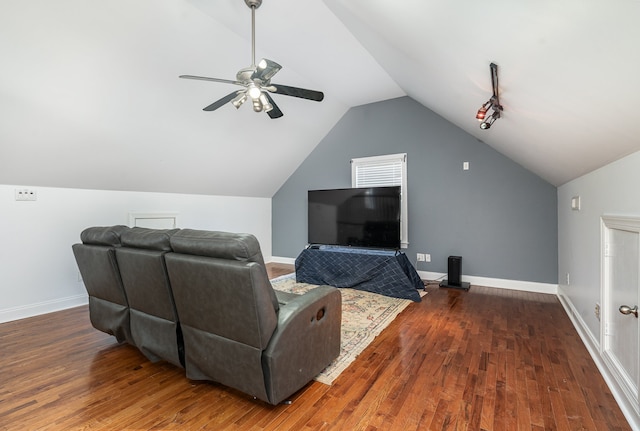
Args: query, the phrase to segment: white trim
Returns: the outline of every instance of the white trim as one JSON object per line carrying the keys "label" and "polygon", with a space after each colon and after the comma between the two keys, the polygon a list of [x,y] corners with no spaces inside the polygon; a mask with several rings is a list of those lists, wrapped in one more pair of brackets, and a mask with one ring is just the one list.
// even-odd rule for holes
{"label": "white trim", "polygon": [[154,220],[158,221],[163,220],[167,222],[167,228],[176,228],[178,225],[178,220],[179,212],[129,212],[129,227],[141,226],[144,227],[143,224],[138,224],[138,220]]}
{"label": "white trim", "polygon": [[88,304],[88,294],[81,294],[78,295],[30,304],[0,310],[0,323],[3,323],[49,313]]}
{"label": "white trim", "polygon": [[640,234],[640,219],[636,217],[604,215],[601,218],[601,246],[600,250],[601,268],[601,317],[603,324],[600,325],[600,342],[598,352],[603,363],[607,368],[608,374],[616,381],[616,385],[633,408],[636,417],[640,417],[640,405],[638,401],[638,392],[637,383],[626,372],[624,368],[610,350],[611,337],[607,334],[606,327],[610,319],[609,313],[613,309],[609,282],[611,269],[608,248],[611,241],[611,230],[617,230]]}
{"label": "white trim", "polygon": [[633,405],[625,395],[623,390],[609,370],[600,354],[600,345],[594,337],[579,313],[575,308],[569,297],[565,296],[560,289],[558,297],[573,325],[590,355],[594,361],[599,371],[613,395],[622,412],[632,429],[636,430],[640,430],[640,415],[637,414]]}
{"label": "white trim", "polygon": [[272,256],[270,262],[267,263],[293,264],[295,264],[295,258],[291,258],[283,257]]}
{"label": "white trim", "polygon": [[601,218],[602,221],[607,228],[612,229],[624,230],[634,232],[640,232],[640,220],[638,217],[618,216],[607,215],[603,215]]}
{"label": "white trim", "polygon": [[[474,285],[496,288],[539,293],[550,294],[556,295],[558,290],[558,284],[553,284],[514,280],[513,280],[461,275],[461,281],[468,282],[473,286]],[[447,273],[442,273],[421,271],[417,271],[422,280],[436,280],[440,281],[447,278]]]}

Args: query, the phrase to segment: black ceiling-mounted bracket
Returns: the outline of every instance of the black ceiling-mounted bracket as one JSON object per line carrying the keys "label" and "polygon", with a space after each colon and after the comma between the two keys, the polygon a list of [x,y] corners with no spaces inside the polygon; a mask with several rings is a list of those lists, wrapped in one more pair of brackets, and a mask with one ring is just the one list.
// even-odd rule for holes
{"label": "black ceiling-mounted bracket", "polygon": [[498,73],[498,67],[493,61],[490,65],[491,76],[493,93],[493,99],[494,97],[493,105],[497,107],[502,111],[502,106],[500,105],[499,96]]}
{"label": "black ceiling-mounted bracket", "polygon": [[[489,129],[496,119],[500,118],[504,107],[500,104],[499,95],[498,72],[498,67],[494,62],[490,63],[490,68],[493,94],[489,100],[481,106],[476,115],[476,118],[481,121],[480,128],[484,130]],[[494,110],[488,117],[487,115],[489,110]]]}

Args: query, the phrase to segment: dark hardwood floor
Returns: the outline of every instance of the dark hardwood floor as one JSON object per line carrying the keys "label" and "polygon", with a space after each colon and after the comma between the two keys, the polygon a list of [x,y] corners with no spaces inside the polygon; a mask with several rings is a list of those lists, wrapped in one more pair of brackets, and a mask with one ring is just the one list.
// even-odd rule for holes
{"label": "dark hardwood floor", "polygon": [[[292,405],[270,406],[215,383],[189,381],[183,370],[166,363],[150,363],[134,347],[117,344],[114,338],[91,328],[86,306],[0,325],[0,430],[374,430],[626,430],[630,428],[560,304],[555,296],[473,286],[469,292],[441,289],[432,284],[422,302],[411,304],[358,358],[330,387],[313,381],[292,397]],[[273,277],[291,271],[289,265],[268,265]]]}

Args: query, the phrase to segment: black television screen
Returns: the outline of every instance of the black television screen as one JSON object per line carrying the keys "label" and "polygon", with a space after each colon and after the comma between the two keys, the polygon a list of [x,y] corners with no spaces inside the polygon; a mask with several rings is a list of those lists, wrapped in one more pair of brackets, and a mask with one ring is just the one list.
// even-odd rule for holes
{"label": "black television screen", "polygon": [[334,245],[373,248],[400,249],[400,186],[386,187],[356,188],[324,190],[308,190],[308,244]]}

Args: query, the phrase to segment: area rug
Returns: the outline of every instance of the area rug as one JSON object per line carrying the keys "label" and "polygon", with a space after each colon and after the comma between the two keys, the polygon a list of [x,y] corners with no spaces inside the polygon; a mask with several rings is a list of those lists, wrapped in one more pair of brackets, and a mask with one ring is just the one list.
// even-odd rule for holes
{"label": "area rug", "polygon": [[[341,348],[339,357],[335,360],[314,379],[329,386],[342,373],[371,342],[378,335],[413,301],[406,299],[393,298],[369,292],[348,288],[340,288],[342,300]],[[317,287],[316,285],[295,282],[295,274],[289,274],[275,279],[271,281],[274,289],[281,291],[298,294],[302,294]]]}

